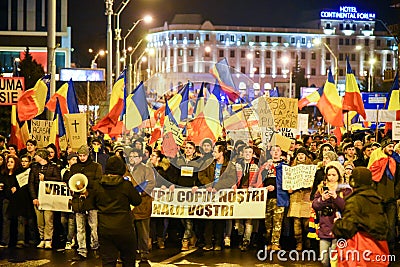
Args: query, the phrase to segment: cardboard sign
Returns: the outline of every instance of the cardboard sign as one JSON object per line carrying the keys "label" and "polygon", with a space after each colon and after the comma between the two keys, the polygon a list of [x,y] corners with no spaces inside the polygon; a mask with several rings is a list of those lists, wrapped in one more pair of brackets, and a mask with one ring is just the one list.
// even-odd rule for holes
{"label": "cardboard sign", "polygon": [[400,140],[400,121],[393,121],[392,124],[392,140]]}
{"label": "cardboard sign", "polygon": [[271,141],[272,145],[279,145],[281,149],[281,150],[286,152],[289,151],[291,145],[292,139],[289,138],[281,135],[280,133],[274,133]]}
{"label": "cardboard sign", "polygon": [[267,192],[266,188],[240,189],[235,190],[227,189],[220,190],[215,193],[206,191],[205,189],[200,189],[193,193],[191,188],[183,189],[176,189],[172,192],[167,189],[165,190],[159,188],[155,188],[152,193],[153,200],[152,205],[152,217],[188,218],[217,219],[238,219],[261,218],[265,218],[266,201],[267,197]]}
{"label": "cardboard sign", "polygon": [[65,114],[64,116],[64,120],[66,131],[67,136],[69,143],[74,151],[77,151],[82,145],[87,144],[87,133],[86,114],[82,113],[77,113],[73,114]]}
{"label": "cardboard sign", "polygon": [[72,212],[72,205],[69,203],[72,198],[72,192],[68,188],[66,182],[42,181],[39,184],[38,198],[39,202],[39,210],[47,210],[67,212]]}
{"label": "cardboard sign", "polygon": [[284,127],[285,128],[298,128],[298,106],[297,104],[298,100],[296,99],[280,97],[259,97],[257,105],[257,111],[259,119],[259,127],[274,127],[277,129]]}
{"label": "cardboard sign", "polygon": [[303,188],[312,188],[313,184],[317,167],[316,165],[307,165],[302,164],[292,167],[283,165],[282,188],[285,190],[295,190]]}
{"label": "cardboard sign", "polygon": [[24,90],[24,77],[0,77],[0,105],[16,105],[18,101],[18,98],[20,95]]}
{"label": "cardboard sign", "polygon": [[50,132],[52,125],[53,121],[47,120],[32,120],[31,123],[31,132],[32,138],[36,140],[37,142],[37,147],[40,148],[46,147],[49,143],[50,139]]}

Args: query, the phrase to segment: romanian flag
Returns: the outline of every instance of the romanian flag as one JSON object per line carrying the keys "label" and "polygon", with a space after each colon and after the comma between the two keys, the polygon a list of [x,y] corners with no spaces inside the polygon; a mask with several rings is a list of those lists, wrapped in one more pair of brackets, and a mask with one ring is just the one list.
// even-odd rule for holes
{"label": "romanian flag", "polygon": [[193,141],[196,145],[200,145],[205,138],[209,138],[215,142],[221,134],[222,128],[220,122],[220,115],[216,111],[220,110],[220,104],[218,100],[214,94],[211,94],[204,108],[203,112],[192,121],[188,123],[188,131],[187,140]]}
{"label": "romanian flag", "polygon": [[[170,109],[170,113],[172,111],[171,115],[173,114],[175,118],[174,120],[178,121],[181,117],[181,115],[185,112],[181,112],[180,108],[182,107],[184,110],[184,105],[181,106],[181,103],[184,98],[185,94],[189,95],[189,86],[184,86],[181,90],[170,99],[168,100],[168,104]],[[164,103],[164,105],[157,109],[155,113],[154,112],[154,117],[156,120],[160,120],[160,123],[162,127],[164,124],[164,118],[166,110],[166,106]],[[188,101],[186,101],[186,104],[188,104]]]}
{"label": "romanian flag", "polygon": [[201,112],[203,112],[205,104],[204,93],[204,81],[201,85],[201,89],[200,87],[199,91],[195,105],[193,113],[193,117],[197,117]]}
{"label": "romanian flag", "polygon": [[366,119],[366,115],[363,102],[362,99],[359,88],[354,75],[351,68],[348,57],[346,57],[347,65],[346,81],[345,94],[343,100],[343,110],[351,111],[355,111],[359,114],[365,119]]}
{"label": "romanian flag", "polygon": [[60,138],[66,135],[66,131],[63,118],[63,114],[62,114],[60,102],[56,98],[56,107],[54,115],[53,122],[52,126],[50,130],[50,134],[49,143],[54,143],[57,148],[58,152],[60,151],[59,138]]}
{"label": "romanian flag", "polygon": [[120,134],[122,133],[122,129],[123,123],[119,120],[121,115],[123,115],[124,110],[125,94],[126,89],[125,74],[125,70],[115,83],[113,87],[110,99],[109,113],[98,122],[92,129],[95,131],[99,131],[105,134],[109,134],[110,136],[114,136],[118,135],[117,132]]}
{"label": "romanian flag", "polygon": [[368,165],[368,169],[371,171],[372,175],[372,180],[376,182],[379,182],[386,171],[386,173],[389,179],[394,177],[396,169],[396,161],[393,157],[386,155],[382,149],[383,148],[376,148],[371,154]]}
{"label": "romanian flag", "polygon": [[26,147],[26,142],[29,138],[29,134],[28,125],[25,121],[21,123],[18,120],[17,113],[17,109],[16,105],[12,105],[11,118],[11,130],[9,143],[17,145],[18,149],[20,150]]}
{"label": "romanian flag", "polygon": [[46,106],[50,111],[55,112],[56,106],[56,100],[58,99],[60,106],[62,114],[77,113],[79,113],[78,102],[75,89],[73,83],[72,78],[68,82],[62,85],[57,91],[49,100],[46,105]]}
{"label": "romanian flag", "polygon": [[238,99],[240,98],[240,96],[239,92],[235,89],[236,87],[235,85],[231,74],[229,65],[226,59],[226,57],[215,64],[214,66],[210,71],[210,72],[218,81],[222,89],[230,100],[234,102]]}
{"label": "romanian flag", "polygon": [[183,137],[177,123],[172,115],[171,110],[170,110],[168,105],[168,101],[166,99],[165,110],[165,117],[163,133],[162,151],[165,156],[175,158],[179,150],[179,146],[182,145],[183,141]]}
{"label": "romanian flag", "polygon": [[[400,119],[400,90],[399,85],[398,72],[397,72],[392,86],[387,98],[386,105],[386,109],[389,110],[396,110],[396,120]],[[389,130],[393,129],[392,128],[392,123],[390,122],[386,122],[385,125],[385,133]]]}
{"label": "romanian flag", "polygon": [[17,109],[18,117],[21,122],[24,121],[30,120],[41,114],[44,110],[46,102],[46,98],[49,90],[49,85],[50,75],[46,75],[37,81],[34,87],[22,93],[18,99],[17,105]]}
{"label": "romanian flag", "polygon": [[141,125],[143,121],[148,120],[150,116],[145,92],[143,82],[140,82],[136,89],[127,97],[126,106],[126,112],[124,121],[126,129],[131,129],[137,127]]}
{"label": "romanian flag", "polygon": [[317,91],[302,99],[301,99],[298,104],[300,110],[309,103],[316,102],[319,110],[323,116],[326,122],[330,123],[332,126],[336,126],[340,127],[343,126],[342,110],[342,106],[340,97],[336,88],[333,78],[331,70],[329,68],[328,78],[323,88],[321,88]]}

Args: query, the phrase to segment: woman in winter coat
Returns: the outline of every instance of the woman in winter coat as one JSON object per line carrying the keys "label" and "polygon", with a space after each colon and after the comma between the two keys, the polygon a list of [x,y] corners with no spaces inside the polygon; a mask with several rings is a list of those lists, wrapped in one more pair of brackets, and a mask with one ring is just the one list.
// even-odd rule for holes
{"label": "woman in winter coat", "polygon": [[330,266],[330,250],[336,249],[336,238],[332,231],[333,226],[336,219],[340,218],[340,213],[343,212],[345,203],[344,197],[351,193],[351,188],[347,185],[342,184],[343,180],[344,170],[343,166],[337,161],[333,161],[328,163],[325,169],[325,179],[319,186],[312,204],[314,210],[320,213],[319,228],[318,236],[320,239],[320,255],[323,266]]}
{"label": "woman in winter coat", "polygon": [[31,159],[29,155],[25,155],[21,157],[21,165],[16,171],[16,177],[18,184],[17,189],[10,201],[9,208],[9,212],[10,216],[17,219],[18,223],[18,227],[17,232],[18,232],[17,241],[17,248],[21,248],[25,247],[25,228],[28,224],[30,234],[30,238],[29,242],[34,243],[35,236],[34,211],[33,203],[32,203],[29,192],[28,184],[30,169],[30,165]]}
{"label": "woman in winter coat", "polygon": [[14,198],[14,194],[17,190],[19,188],[18,183],[16,179],[16,170],[21,167],[19,157],[13,155],[9,155],[6,160],[6,167],[3,174],[0,175],[0,184],[3,184],[2,189],[4,195],[3,204],[3,220],[2,239],[0,245],[0,247],[8,247],[10,239],[10,222],[11,216],[10,212],[12,209],[9,204],[15,202]]}

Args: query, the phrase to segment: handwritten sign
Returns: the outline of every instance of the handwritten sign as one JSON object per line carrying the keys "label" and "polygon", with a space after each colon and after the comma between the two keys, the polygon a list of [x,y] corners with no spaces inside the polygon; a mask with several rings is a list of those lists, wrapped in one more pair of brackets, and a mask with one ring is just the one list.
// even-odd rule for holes
{"label": "handwritten sign", "polygon": [[276,130],[283,127],[288,128],[297,128],[298,124],[298,99],[279,97],[260,97],[258,103],[259,126],[262,127],[270,127],[275,126]]}
{"label": "handwritten sign", "polygon": [[50,132],[52,125],[53,121],[47,120],[32,120],[31,123],[31,134],[33,139],[37,140],[37,147],[41,148],[45,147],[49,144],[50,138]]}
{"label": "handwritten sign", "polygon": [[66,132],[69,143],[74,151],[76,151],[83,145],[87,143],[87,132],[86,115],[83,113],[77,113],[73,114],[65,114],[64,117]]}
{"label": "handwritten sign", "polygon": [[298,125],[297,127],[298,131],[304,134],[307,134],[308,132],[308,126],[309,114],[298,114]]}
{"label": "handwritten sign", "polygon": [[70,201],[72,198],[72,192],[68,188],[66,182],[42,181],[39,184],[38,198],[39,202],[39,210],[47,210],[68,212],[72,212],[72,207]]}
{"label": "handwritten sign", "polygon": [[392,124],[392,140],[400,140],[400,121],[393,121]]}
{"label": "handwritten sign", "polygon": [[295,190],[303,188],[308,188],[312,187],[314,180],[317,167],[316,165],[307,165],[301,164],[293,167],[287,166],[283,166],[282,188],[285,190],[289,190],[290,189]]}
{"label": "handwritten sign", "polygon": [[172,192],[167,189],[165,190],[159,188],[155,188],[152,193],[153,200],[152,205],[152,217],[188,218],[219,219],[232,219],[265,218],[265,214],[267,191],[265,188],[241,189],[234,191],[230,189],[226,189],[220,190],[215,193],[206,191],[205,189],[200,189],[193,193],[191,189],[176,189]]}

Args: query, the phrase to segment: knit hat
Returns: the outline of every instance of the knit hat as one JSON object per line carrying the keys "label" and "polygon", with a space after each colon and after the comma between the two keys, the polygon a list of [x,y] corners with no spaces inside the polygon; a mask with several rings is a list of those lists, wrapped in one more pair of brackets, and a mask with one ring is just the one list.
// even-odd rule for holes
{"label": "knit hat", "polygon": [[372,184],[372,174],[370,170],[368,168],[364,167],[355,167],[350,178],[350,185],[354,188],[359,187],[364,185],[367,186],[371,186]]}
{"label": "knit hat", "polygon": [[327,157],[332,161],[337,161],[338,157],[336,153],[332,151],[327,151],[323,153],[323,157]]}
{"label": "knit hat", "polygon": [[109,174],[124,175],[126,170],[126,167],[124,162],[120,157],[116,156],[112,156],[107,160],[105,168],[105,174]]}
{"label": "knit hat", "polygon": [[205,144],[206,143],[211,144],[209,145],[213,146],[212,140],[208,138],[206,138],[202,140],[201,145]]}
{"label": "knit hat", "polygon": [[329,147],[331,151],[335,151],[333,147],[330,143],[323,143],[320,147],[320,151],[323,151],[324,146],[325,147]]}
{"label": "knit hat", "polygon": [[78,155],[77,154],[73,152],[73,153],[68,154],[67,159],[68,160],[72,159],[74,157],[78,157]]}
{"label": "knit hat", "polygon": [[90,150],[88,145],[83,145],[78,149],[77,154],[80,154],[89,155],[90,151]]}
{"label": "knit hat", "polygon": [[49,151],[46,149],[45,149],[41,148],[43,149],[39,149],[34,153],[43,159],[46,159],[47,160],[49,155]]}
{"label": "knit hat", "polygon": [[390,144],[394,144],[394,143],[389,137],[385,137],[381,142],[381,147],[382,149],[389,145]]}
{"label": "knit hat", "polygon": [[343,177],[345,173],[345,170],[341,163],[338,161],[332,161],[328,163],[325,168],[325,173],[327,172],[327,168],[330,166],[332,166],[336,168],[339,172],[340,176]]}
{"label": "knit hat", "polygon": [[298,148],[295,152],[295,154],[296,158],[298,154],[301,153],[305,154],[308,158],[309,156],[309,151],[307,151],[307,149],[303,147]]}

